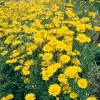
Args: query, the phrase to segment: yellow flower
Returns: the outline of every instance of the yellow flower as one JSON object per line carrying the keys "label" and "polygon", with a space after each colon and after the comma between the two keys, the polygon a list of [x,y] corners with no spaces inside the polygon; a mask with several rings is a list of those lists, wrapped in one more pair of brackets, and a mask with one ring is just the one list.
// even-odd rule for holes
{"label": "yellow flower", "polygon": [[49,77],[51,77],[60,67],[61,69],[61,64],[57,63],[53,63],[55,64],[49,65],[47,69],[43,68],[42,69],[41,75],[42,73],[42,79],[47,81],[48,79],[49,81]]}
{"label": "yellow flower", "polygon": [[70,56],[66,55],[62,55],[60,58],[60,61],[63,63],[68,63],[70,60]]}
{"label": "yellow flower", "polygon": [[25,66],[31,66],[33,64],[33,60],[31,59],[32,60],[28,60],[25,62],[24,63]]}
{"label": "yellow flower", "polygon": [[53,47],[48,45],[45,45],[43,48],[44,53],[45,52],[49,52],[53,51]]}
{"label": "yellow flower", "polygon": [[42,66],[49,66],[50,62],[48,61],[45,61],[41,62]]}
{"label": "yellow flower", "polygon": [[89,0],[89,2],[94,2],[94,0]]}
{"label": "yellow flower", "polygon": [[95,26],[94,29],[96,31],[100,31],[100,27],[99,26]]}
{"label": "yellow flower", "polygon": [[35,43],[38,44],[42,44],[44,42],[43,38],[39,37],[35,37],[37,38],[34,38]]}
{"label": "yellow flower", "polygon": [[22,43],[21,42],[20,40],[14,40],[16,41],[12,42],[13,47],[14,46]]}
{"label": "yellow flower", "polygon": [[56,11],[59,7],[55,4],[53,4],[52,7],[52,11]]}
{"label": "yellow flower", "polygon": [[60,74],[58,77],[59,82],[64,82],[64,84],[67,80],[64,74]]}
{"label": "yellow flower", "polygon": [[60,23],[60,19],[59,18],[55,16],[52,20],[52,21],[56,27],[59,27]]}
{"label": "yellow flower", "polygon": [[91,18],[95,18],[96,17],[96,13],[92,12],[89,12],[88,16],[93,17]]}
{"label": "yellow flower", "polygon": [[8,50],[4,51],[0,54],[3,56],[7,54],[8,52]]}
{"label": "yellow flower", "polygon": [[37,48],[37,45],[36,44],[32,44],[31,47],[34,52]]}
{"label": "yellow flower", "polygon": [[59,95],[61,91],[61,87],[57,84],[56,83],[51,85],[50,85],[48,90],[49,94],[50,95],[55,96]]}
{"label": "yellow flower", "polygon": [[52,59],[53,55],[52,53],[44,53],[44,55],[42,57],[43,60],[50,61]]}
{"label": "yellow flower", "polygon": [[13,35],[9,35],[4,42],[5,44],[9,44],[13,41],[11,40],[15,37]]}
{"label": "yellow flower", "polygon": [[15,71],[19,70],[19,68],[20,70],[22,66],[20,65],[19,65],[15,67],[14,70]]}
{"label": "yellow flower", "polygon": [[53,74],[52,68],[51,70],[46,69],[48,70],[45,69],[43,70],[42,70],[41,74],[42,72],[42,79],[47,81],[48,79],[49,81],[49,76],[50,78]]}
{"label": "yellow flower", "polygon": [[32,50],[31,50],[27,52],[27,55],[32,55],[33,51],[32,53]]}
{"label": "yellow flower", "polygon": [[71,91],[71,87],[70,87],[68,82],[64,83],[62,83],[60,84],[62,88],[62,92],[65,94],[72,92]]}
{"label": "yellow flower", "polygon": [[89,21],[90,19],[87,17],[85,17],[81,19],[80,18],[80,22],[85,23]]}
{"label": "yellow flower", "polygon": [[7,100],[15,98],[14,97],[14,95],[12,94],[8,94],[10,95],[7,95],[6,99],[7,97]]}
{"label": "yellow flower", "polygon": [[2,97],[1,100],[7,100],[7,98],[6,97]]}
{"label": "yellow flower", "polygon": [[78,34],[78,37],[77,35],[76,40],[80,42],[81,43],[90,42],[92,40],[84,34]]}
{"label": "yellow flower", "polygon": [[80,61],[78,60],[80,59],[74,58],[70,61],[73,63],[73,64],[77,66],[77,65],[81,65]]}
{"label": "yellow flower", "polygon": [[98,43],[98,47],[100,47],[100,43]]}
{"label": "yellow flower", "polygon": [[7,59],[6,64],[14,63],[18,61],[17,60],[15,57],[14,59],[8,60]]}
{"label": "yellow flower", "polygon": [[24,75],[29,75],[30,73],[30,71],[29,70],[25,70],[23,66],[22,73]]}
{"label": "yellow flower", "polygon": [[31,93],[29,93],[25,96],[25,100],[35,100],[36,96],[35,98],[35,94]]}
{"label": "yellow flower", "polygon": [[73,92],[70,93],[70,98],[74,99],[78,96],[77,93]]}
{"label": "yellow flower", "polygon": [[67,12],[66,10],[66,15],[69,17],[75,17],[75,13],[73,11],[69,10]]}
{"label": "yellow flower", "polygon": [[83,24],[79,23],[76,28],[77,31],[80,32],[85,32],[86,28],[85,24]]}
{"label": "yellow flower", "polygon": [[87,12],[87,10],[84,10],[84,12]]}
{"label": "yellow flower", "polygon": [[70,78],[76,78],[76,74],[77,76],[78,72],[82,72],[82,69],[78,66],[70,66],[66,68],[64,72],[65,75]]}
{"label": "yellow flower", "polygon": [[10,55],[10,58],[12,58],[16,57],[20,55],[20,52],[18,51],[13,53]]}
{"label": "yellow flower", "polygon": [[97,100],[96,97],[91,97],[93,96],[89,97],[85,100]]}
{"label": "yellow flower", "polygon": [[68,47],[68,50],[71,49],[69,45],[67,45],[62,41],[57,41],[57,43],[55,47],[56,47],[56,50],[63,51],[63,50],[67,50]]}
{"label": "yellow flower", "polygon": [[80,78],[82,79],[78,79],[77,83],[79,88],[83,88],[83,89],[87,87],[88,85],[88,83],[86,79],[84,78]]}
{"label": "yellow flower", "polygon": [[19,63],[22,64],[24,63],[24,60],[21,59],[20,61],[19,59]]}

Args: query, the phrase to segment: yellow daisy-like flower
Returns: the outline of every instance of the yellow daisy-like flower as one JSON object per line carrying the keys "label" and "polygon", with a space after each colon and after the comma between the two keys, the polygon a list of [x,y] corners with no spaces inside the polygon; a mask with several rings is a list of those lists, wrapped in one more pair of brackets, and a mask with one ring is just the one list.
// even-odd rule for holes
{"label": "yellow daisy-like flower", "polygon": [[98,100],[94,97],[89,97],[85,100]]}
{"label": "yellow daisy-like flower", "polygon": [[82,71],[81,67],[77,66],[69,66],[65,69],[64,74],[69,78],[76,78],[77,75],[78,77],[78,72],[82,72]]}
{"label": "yellow daisy-like flower", "polygon": [[14,46],[22,43],[21,42],[20,40],[15,40],[17,41],[12,42],[13,47]]}
{"label": "yellow daisy-like flower", "polygon": [[89,11],[88,16],[94,18],[96,17],[96,13],[94,12],[90,12]]}
{"label": "yellow daisy-like flower", "polygon": [[98,47],[100,47],[100,43],[98,43]]}
{"label": "yellow daisy-like flower", "polygon": [[35,100],[35,94],[31,93],[30,93],[25,96],[25,100]]}
{"label": "yellow daisy-like flower", "polygon": [[0,54],[3,56],[7,54],[8,52],[8,50],[4,51]]}
{"label": "yellow daisy-like flower", "polygon": [[20,70],[22,66],[20,65],[19,65],[15,67],[14,70],[15,71]]}
{"label": "yellow daisy-like flower", "polygon": [[14,95],[12,94],[8,94],[10,95],[7,95],[6,99],[7,97],[7,100],[15,98],[14,97]]}
{"label": "yellow daisy-like flower", "polygon": [[70,98],[74,99],[78,96],[77,93],[73,92],[70,93]]}
{"label": "yellow daisy-like flower", "polygon": [[30,73],[30,71],[28,70],[23,70],[22,68],[22,74],[25,75],[29,75]]}
{"label": "yellow daisy-like flower", "polygon": [[10,60],[8,60],[7,59],[6,64],[15,63],[18,61],[16,60],[18,59],[14,58]]}
{"label": "yellow daisy-like flower", "polygon": [[84,34],[78,34],[76,38],[75,39],[81,43],[90,42],[91,40],[89,37]]}
{"label": "yellow daisy-like flower", "polygon": [[44,55],[42,57],[43,60],[50,61],[52,59],[53,55],[52,53],[44,53]]}
{"label": "yellow daisy-like flower", "polygon": [[58,77],[58,81],[61,82],[66,83],[67,80],[64,74],[60,74]]}
{"label": "yellow daisy-like flower", "polygon": [[56,83],[51,85],[50,84],[48,91],[50,95],[55,96],[59,95],[61,91],[61,87],[57,84]]}
{"label": "yellow daisy-like flower", "polygon": [[6,97],[2,97],[0,100],[7,100],[7,98]]}
{"label": "yellow daisy-like flower", "polygon": [[70,56],[66,55],[62,55],[60,58],[60,61],[63,63],[68,63],[70,60]]}
{"label": "yellow daisy-like flower", "polygon": [[96,31],[100,31],[100,26],[95,26],[94,29]]}
{"label": "yellow daisy-like flower", "polygon": [[78,79],[77,83],[79,88],[86,88],[88,85],[88,83],[86,79],[84,78],[80,78],[82,79]]}

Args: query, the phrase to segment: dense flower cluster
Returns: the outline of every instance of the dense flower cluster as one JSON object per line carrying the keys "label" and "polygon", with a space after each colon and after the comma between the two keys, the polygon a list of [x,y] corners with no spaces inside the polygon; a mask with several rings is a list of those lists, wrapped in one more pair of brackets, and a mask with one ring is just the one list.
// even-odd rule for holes
{"label": "dense flower cluster", "polygon": [[[36,82],[34,81],[40,81],[37,83],[43,84],[43,82],[48,85],[44,85],[45,89],[44,88],[45,93],[43,93],[39,94],[45,98],[48,92],[48,95],[52,96],[58,100],[59,100],[61,94],[65,95],[67,94],[68,98],[73,99],[74,99],[80,96],[80,91],[85,90],[85,88],[87,88],[89,83],[87,77],[81,74],[83,74],[84,69],[81,63],[80,57],[82,57],[81,50],[77,48],[77,44],[80,49],[82,45],[87,44],[91,42],[91,36],[93,35],[93,31],[96,32],[100,31],[100,27],[96,25],[97,26],[93,26],[91,23],[92,20],[95,20],[96,14],[95,12],[86,12],[84,9],[85,16],[81,17],[74,11],[76,4],[75,2],[71,2],[67,3],[62,0],[58,0],[58,3],[53,3],[56,1],[48,0],[41,0],[27,1],[23,1],[19,0],[19,2],[11,2],[13,1],[6,2],[1,6],[0,11],[0,59],[4,59],[0,61],[1,65],[3,68],[3,64],[10,65],[13,69],[14,73],[20,73],[20,78],[25,84],[29,89],[27,90],[29,93],[25,92],[24,95],[24,99],[27,100],[34,100],[38,98],[37,94],[37,87],[39,87],[39,85],[34,83]],[[15,97],[11,94],[6,97],[2,97],[0,100],[7,100],[12,99]],[[89,97],[85,100],[96,100],[95,97]],[[38,77],[36,77],[36,73],[40,73]],[[94,1],[92,0],[88,0],[92,3]],[[41,88],[38,88],[38,91],[41,91]],[[42,100],[46,100],[48,99],[44,99]],[[33,75],[34,77],[31,76]],[[31,80],[34,79],[33,81]],[[31,91],[29,90],[32,89]],[[65,99],[60,99],[63,100]]]}

